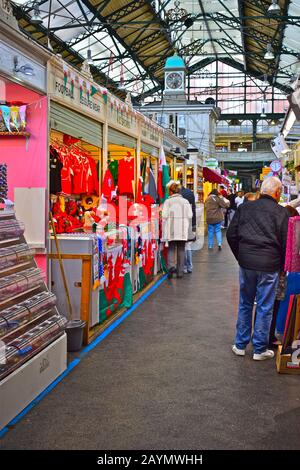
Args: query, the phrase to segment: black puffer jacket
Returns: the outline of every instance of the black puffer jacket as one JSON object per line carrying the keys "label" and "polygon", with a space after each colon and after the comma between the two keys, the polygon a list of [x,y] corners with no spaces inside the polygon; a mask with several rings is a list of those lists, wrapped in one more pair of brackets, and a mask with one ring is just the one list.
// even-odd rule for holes
{"label": "black puffer jacket", "polygon": [[189,190],[188,188],[182,187],[181,191],[181,195],[187,200],[188,200],[192,207],[193,216],[192,219],[192,226],[193,230],[196,230],[196,210],[195,197],[193,191]]}
{"label": "black puffer jacket", "polygon": [[284,269],[285,254],[288,224],[288,212],[274,200],[271,196],[263,195],[259,200],[243,204],[237,210],[227,232],[227,239],[232,251],[240,266],[246,269],[268,272],[276,272]]}

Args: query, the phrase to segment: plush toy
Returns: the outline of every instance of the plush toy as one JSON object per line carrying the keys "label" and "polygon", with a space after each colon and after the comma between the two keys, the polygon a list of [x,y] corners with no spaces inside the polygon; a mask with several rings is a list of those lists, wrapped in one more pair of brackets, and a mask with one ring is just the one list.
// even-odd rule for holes
{"label": "plush toy", "polygon": [[68,201],[66,204],[63,197],[59,197],[58,201],[53,204],[52,210],[55,228],[58,234],[65,233],[72,233],[82,228],[82,224],[75,215],[76,215],[78,209],[75,201]]}

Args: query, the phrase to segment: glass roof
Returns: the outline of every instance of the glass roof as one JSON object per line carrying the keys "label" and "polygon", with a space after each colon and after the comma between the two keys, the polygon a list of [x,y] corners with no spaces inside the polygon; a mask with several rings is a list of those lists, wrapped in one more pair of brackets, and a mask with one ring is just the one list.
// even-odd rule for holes
{"label": "glass roof", "polygon": [[[94,15],[84,3],[79,0],[52,0],[51,9],[50,26],[49,23],[49,11],[50,1],[38,1],[40,14],[43,20],[43,26],[46,28],[50,27],[53,31],[62,40],[80,54],[83,58],[87,58],[87,50],[91,49],[92,55],[95,65],[100,67],[102,72],[118,83],[124,79],[127,89],[134,95],[138,95],[154,87],[157,84],[152,80],[147,78],[146,70],[140,65],[130,58],[128,53],[118,40],[111,36],[106,30],[100,32],[101,25],[99,21],[95,20],[92,27],[86,26],[88,22],[94,18]],[[33,16],[33,1],[15,0],[14,3],[26,7],[30,15]],[[119,59],[119,55],[125,55],[124,59]],[[142,80],[140,79],[144,74],[146,78]]]}
{"label": "glass roof", "polygon": [[[50,28],[51,32],[85,59],[89,48],[96,67],[117,84],[124,81],[126,88],[134,96],[161,89],[164,61],[177,49],[179,54],[183,56],[189,72],[201,70],[203,61],[207,59],[222,61],[242,72],[246,69],[252,77],[262,80],[264,73],[268,73],[270,80],[276,80],[277,85],[290,86],[292,75],[300,72],[300,64],[297,55],[300,51],[299,31],[300,21],[300,0],[278,0],[282,10],[286,8],[289,16],[299,18],[299,21],[279,23],[267,17],[265,12],[272,0],[161,0],[132,2],[124,0],[99,1],[73,0],[38,0],[32,1],[14,0],[14,4],[21,5],[31,17],[34,13],[33,5],[38,4],[44,28]],[[272,38],[272,34],[280,47],[284,48],[271,66],[264,61],[264,54],[267,44]],[[169,45],[164,52],[157,51],[155,33],[160,33],[169,39]],[[110,30],[96,15],[93,6],[107,10]],[[146,36],[150,37],[148,50],[146,44],[137,50],[138,38]],[[132,4],[136,4],[135,8],[146,7],[140,14],[133,18]],[[113,11],[125,13],[116,20],[112,15]],[[149,22],[149,13],[146,8],[157,15]],[[192,19],[189,25],[186,19]]]}

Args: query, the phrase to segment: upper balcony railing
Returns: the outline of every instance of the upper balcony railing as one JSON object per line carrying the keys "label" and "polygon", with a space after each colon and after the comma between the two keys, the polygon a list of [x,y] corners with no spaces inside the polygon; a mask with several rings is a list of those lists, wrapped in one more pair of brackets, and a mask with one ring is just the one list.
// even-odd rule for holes
{"label": "upper balcony railing", "polygon": [[[253,129],[252,125],[248,125],[234,126],[225,125],[219,122],[216,128],[216,136],[220,135],[224,136],[228,135],[229,136],[238,136],[253,135]],[[279,127],[272,125],[266,125],[268,124],[262,126],[258,125],[256,132],[257,135],[271,135],[269,136],[277,135],[279,131]]]}
{"label": "upper balcony railing", "polygon": [[271,150],[267,151],[263,151],[255,150],[257,151],[241,152],[216,152],[215,157],[221,162],[271,162],[275,158],[274,154]]}

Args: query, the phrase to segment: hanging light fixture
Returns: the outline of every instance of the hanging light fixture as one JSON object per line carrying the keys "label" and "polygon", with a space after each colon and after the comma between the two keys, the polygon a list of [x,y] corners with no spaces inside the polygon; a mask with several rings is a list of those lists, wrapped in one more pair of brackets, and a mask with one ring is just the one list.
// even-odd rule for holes
{"label": "hanging light fixture", "polygon": [[262,112],[260,115],[261,118],[266,118],[267,116],[264,109],[263,107]]}
{"label": "hanging light fixture", "polygon": [[264,93],[262,103],[262,111],[260,116],[261,118],[265,118],[267,117],[266,112],[268,104]]}
{"label": "hanging light fixture", "polygon": [[30,22],[33,24],[37,25],[43,23],[43,20],[40,14],[40,12],[38,4],[35,4],[34,7],[34,13],[32,17],[31,18]]}
{"label": "hanging light fixture", "polygon": [[89,65],[93,65],[94,63],[92,56],[92,52],[91,49],[88,49],[87,52],[87,62]]}
{"label": "hanging light fixture", "polygon": [[267,87],[268,85],[269,87],[268,76],[267,74],[264,74],[263,86]]}
{"label": "hanging light fixture", "polygon": [[[87,61],[88,65],[93,65],[94,63],[92,56],[92,52],[90,46],[90,36],[89,34],[88,42],[87,57]],[[91,33],[93,31],[90,31],[90,35]]]}
{"label": "hanging light fixture", "polygon": [[272,4],[269,6],[268,10],[268,14],[272,15],[276,15],[280,13],[281,11],[281,9],[279,5],[278,4],[278,0],[272,0]]}
{"label": "hanging light fixture", "polygon": [[273,60],[275,57],[274,52],[272,46],[271,42],[270,44],[269,42],[267,45],[267,50],[264,56],[264,59],[267,60]]}
{"label": "hanging light fixture", "polygon": [[19,63],[18,58],[16,55],[14,58],[14,70],[13,68],[14,73],[18,73],[20,72],[27,76],[32,76],[34,75],[34,71],[32,66],[30,64],[26,64],[22,66],[19,67]]}

